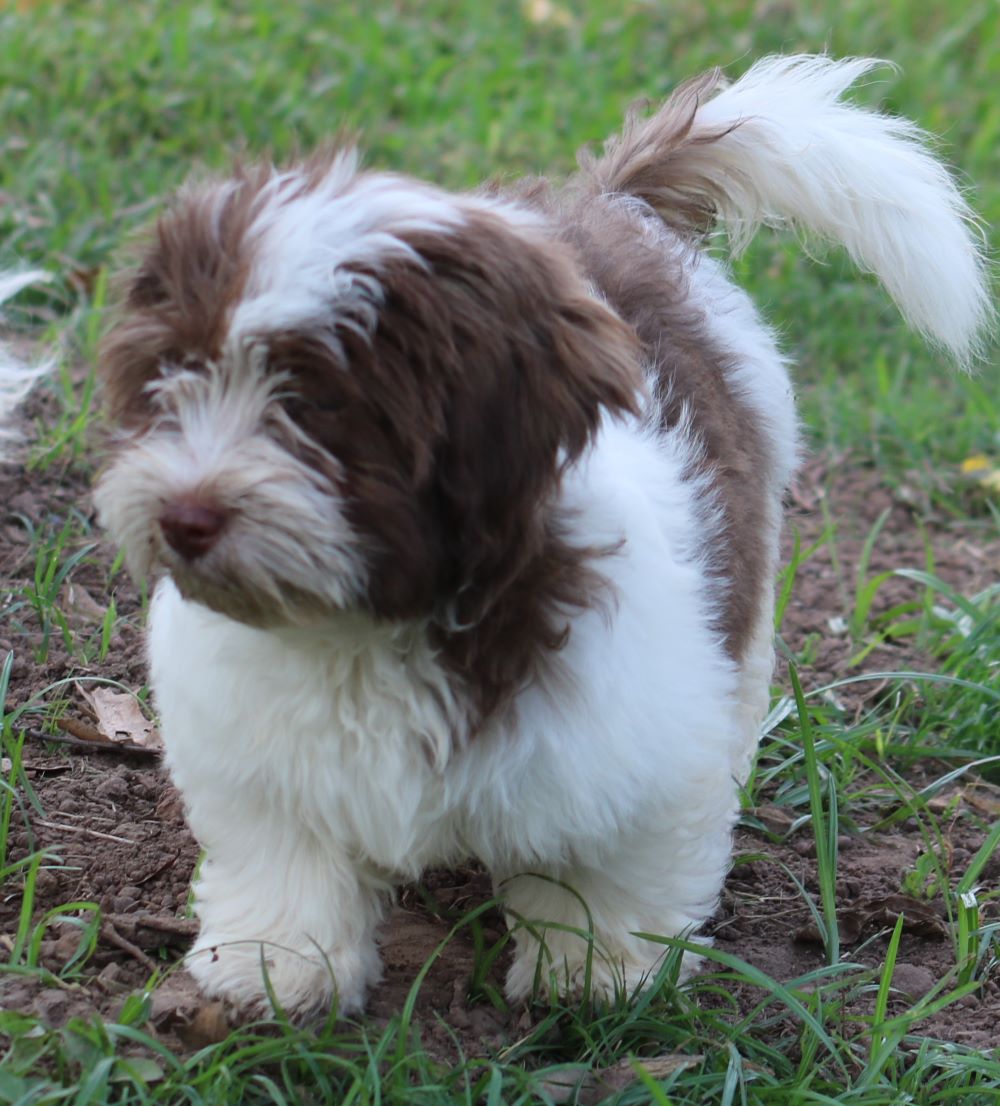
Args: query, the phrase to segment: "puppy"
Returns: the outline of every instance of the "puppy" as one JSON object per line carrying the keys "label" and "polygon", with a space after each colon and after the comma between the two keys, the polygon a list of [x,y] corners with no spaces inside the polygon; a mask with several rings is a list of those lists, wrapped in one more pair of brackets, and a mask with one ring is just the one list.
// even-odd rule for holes
{"label": "puppy", "polygon": [[380,972],[375,930],[391,888],[430,866],[474,855],[489,868],[517,926],[507,992],[516,1002],[540,985],[573,994],[590,968],[597,995],[633,990],[651,979],[664,948],[640,934],[695,935],[714,909],[728,865],[738,796],[768,703],[780,506],[797,454],[792,388],[775,337],[720,263],[699,247],[720,218],[738,248],[762,221],[789,222],[841,242],[862,267],[876,272],[913,325],[964,363],[975,355],[991,311],[968,207],[913,125],[839,101],[873,61],[796,57],[765,59],[730,87],[715,72],[684,85],[650,118],[634,117],[561,188],[539,179],[460,196],[399,175],[362,170],[346,148],[280,169],[261,164],[185,186],[148,236],[103,349],[103,381],[121,441],[97,488],[98,511],[137,575],[161,574],[150,611],[150,672],[171,771],[205,854],[195,890],[201,931],[186,963],[207,993],[266,1010],[266,985],[285,1009],[302,1017],[337,999],[342,1014],[359,1010]]}

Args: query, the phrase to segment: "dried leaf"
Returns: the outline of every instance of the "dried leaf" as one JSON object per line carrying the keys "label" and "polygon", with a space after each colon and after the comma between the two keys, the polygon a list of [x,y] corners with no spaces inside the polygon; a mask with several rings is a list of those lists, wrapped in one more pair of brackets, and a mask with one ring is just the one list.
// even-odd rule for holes
{"label": "dried leaf", "polygon": [[677,1053],[642,1059],[626,1059],[608,1068],[582,1072],[567,1071],[564,1078],[553,1078],[542,1081],[540,1086],[554,1103],[574,1102],[582,1106],[596,1106],[611,1096],[620,1092],[637,1081],[637,1068],[655,1079],[662,1079],[676,1071],[700,1063],[704,1056]]}
{"label": "dried leaf", "polygon": [[977,780],[966,787],[963,792],[963,798],[966,804],[971,807],[979,814],[992,820],[1000,814],[1000,788],[987,782]]}
{"label": "dried leaf", "polygon": [[98,744],[104,744],[105,740],[99,731],[92,725],[70,717],[65,716],[57,720],[57,725],[65,732],[83,741]]}
{"label": "dried leaf", "polygon": [[143,748],[154,749],[163,748],[159,733],[143,713],[135,696],[99,686],[90,691],[78,684],[80,692],[94,713],[98,730],[103,737],[113,742],[126,743]]}
{"label": "dried leaf", "polygon": [[232,1028],[227,1017],[224,1002],[216,1000],[208,1003],[199,1008],[190,1022],[177,1026],[177,1035],[191,1048],[200,1048],[219,1043],[227,1038]]}
{"label": "dried leaf", "polygon": [[96,625],[100,625],[103,621],[107,612],[82,585],[69,582],[64,586],[61,597],[60,605],[63,612],[72,622]]}
{"label": "dried leaf", "polygon": [[756,817],[768,831],[777,835],[784,835],[789,831],[795,820],[795,815],[787,808],[771,803],[759,804],[751,811],[751,816]]}
{"label": "dried leaf", "polygon": [[[929,903],[901,894],[895,894],[857,904],[839,911],[837,915],[841,940],[848,944],[858,941],[866,931],[873,928],[894,926],[897,917],[902,914],[904,919],[903,932],[931,938],[942,938],[947,932],[946,925],[935,908]],[[811,921],[794,933],[794,940],[805,943],[822,943],[822,937],[815,923]]]}
{"label": "dried leaf", "polygon": [[228,1035],[231,1029],[223,1001],[206,1002],[198,987],[186,972],[177,972],[170,975],[151,995],[150,1020],[158,1030],[173,1032],[191,1048],[198,1048],[221,1041]]}

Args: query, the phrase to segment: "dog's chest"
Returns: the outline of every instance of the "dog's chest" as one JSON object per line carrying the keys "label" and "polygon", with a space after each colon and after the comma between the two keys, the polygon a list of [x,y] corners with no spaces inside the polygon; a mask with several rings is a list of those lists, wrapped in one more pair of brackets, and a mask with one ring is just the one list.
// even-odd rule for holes
{"label": "dog's chest", "polygon": [[405,637],[383,630],[367,638],[346,633],[336,641],[317,635],[267,633],[243,626],[183,600],[169,583],[159,590],[152,610],[150,645],[152,677],[171,771],[187,800],[195,833],[202,836],[198,813],[205,808],[220,816],[230,802],[252,807],[256,817],[273,821],[277,830],[289,822],[305,828],[321,843],[386,870],[407,874],[450,852],[441,765],[447,761],[463,716],[445,674],[413,630]]}

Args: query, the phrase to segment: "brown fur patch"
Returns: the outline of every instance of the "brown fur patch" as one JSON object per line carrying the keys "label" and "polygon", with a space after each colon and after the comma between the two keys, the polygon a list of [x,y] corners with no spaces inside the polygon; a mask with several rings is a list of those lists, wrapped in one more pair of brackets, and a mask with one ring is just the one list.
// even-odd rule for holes
{"label": "brown fur patch", "polygon": [[584,175],[600,193],[629,195],[643,200],[655,210],[667,224],[684,233],[702,233],[714,226],[717,202],[723,195],[720,183],[714,175],[710,162],[702,163],[699,153],[728,133],[731,128],[708,130],[694,128],[698,107],[723,85],[720,70],[713,70],[684,82],[652,116],[644,119],[641,105],[632,108],[628,114],[622,132],[607,140],[600,158],[584,149],[577,158]]}
{"label": "brown fur patch", "polygon": [[[604,411],[633,411],[639,380],[634,334],[589,294],[565,245],[516,233],[491,212],[472,212],[467,226],[450,234],[407,236],[427,266],[395,260],[377,274],[386,294],[371,343],[343,326],[327,337],[282,335],[271,344],[273,365],[293,373],[299,397],[288,410],[308,435],[341,461],[349,518],[374,551],[369,599],[373,613],[389,619],[432,616],[433,635],[445,661],[465,680],[481,713],[488,714],[529,680],[566,639],[569,612],[591,604],[602,584],[591,562],[601,551],[567,545],[563,524],[548,506],[563,469],[577,458],[591,439]],[[332,351],[339,345],[346,351],[347,372]]]}
{"label": "brown fur patch", "polygon": [[763,523],[771,511],[770,447],[751,407],[735,393],[730,379],[731,361],[712,342],[701,310],[690,303],[682,264],[671,269],[660,249],[641,239],[633,216],[591,197],[570,208],[562,220],[565,237],[576,245],[589,275],[619,313],[633,327],[643,345],[646,360],[658,381],[663,426],[674,426],[686,411],[693,431],[704,447],[697,471],[708,475],[723,512],[723,549],[715,552],[718,571],[727,583],[720,624],[730,655],[740,660],[754,630],[765,588],[769,587]]}
{"label": "brown fur patch", "polygon": [[146,386],[159,377],[166,365],[185,366],[218,359],[230,313],[239,300],[252,260],[247,231],[257,213],[260,191],[272,172],[269,166],[237,168],[229,181],[213,180],[186,186],[170,209],[161,216],[135,247],[139,260],[133,268],[124,272],[118,283],[119,308],[102,344],[99,360],[105,399],[113,419],[126,424],[139,424],[149,412]]}
{"label": "brown fur patch", "polygon": [[[610,167],[597,163],[557,193],[544,179],[525,180],[516,187],[516,197],[543,212],[560,228],[562,237],[576,249],[583,270],[641,341],[644,361],[657,380],[663,426],[675,426],[686,411],[693,431],[704,447],[695,474],[708,476],[723,512],[723,549],[713,551],[717,573],[726,584],[719,627],[731,657],[741,659],[752,635],[766,588],[770,587],[763,521],[771,510],[771,449],[752,408],[735,393],[730,380],[731,358],[714,346],[701,308],[690,302],[683,259],[672,263],[657,244],[644,237],[638,214],[601,197],[607,182],[626,183],[629,169],[620,151],[631,144],[627,133],[621,145],[609,144],[614,156]],[[707,77],[686,92],[682,88],[653,119],[660,120],[676,97],[692,112],[701,89],[715,86]],[[690,237],[692,210],[677,209],[675,219],[661,211],[655,212],[686,237]],[[655,148],[641,144],[646,180],[655,173]],[[673,132],[668,119],[659,129],[661,138]],[[682,112],[676,129],[683,144],[685,132]]]}

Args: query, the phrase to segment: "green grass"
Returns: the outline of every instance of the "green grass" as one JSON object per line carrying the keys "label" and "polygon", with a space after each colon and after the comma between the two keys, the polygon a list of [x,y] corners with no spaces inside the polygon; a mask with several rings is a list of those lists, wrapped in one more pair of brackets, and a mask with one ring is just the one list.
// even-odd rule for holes
{"label": "green grass", "polygon": [[[636,97],[660,98],[682,77],[719,63],[736,75],[762,54],[777,50],[882,55],[899,64],[857,93],[938,132],[987,227],[1000,223],[1000,12],[994,1],[851,0],[807,4],[630,0],[555,3],[556,17],[534,22],[530,4],[460,0],[323,2],[25,3],[0,8],[0,266],[26,263],[55,273],[54,287],[24,293],[13,321],[59,342],[60,373],[32,457],[36,477],[94,468],[101,449],[93,370],[109,273],[127,236],[195,166],[222,167],[238,152],[286,154],[345,130],[359,131],[371,162],[465,188],[492,174],[571,171],[576,147],[606,137]],[[886,612],[876,602],[890,575],[870,570],[870,553],[886,535],[874,528],[860,564],[843,581],[843,615],[857,665],[830,687],[806,686],[776,705],[748,792],[749,809],[765,801],[787,811],[792,832],[815,837],[818,897],[799,885],[824,940],[828,964],[803,978],[780,984],[719,950],[709,951],[710,970],[678,991],[670,985],[678,956],[669,956],[657,988],[605,1009],[545,1008],[522,1037],[445,1065],[429,1056],[410,1002],[386,1025],[252,1026],[184,1058],[170,1054],[144,1032],[150,998],[130,996],[113,1023],[75,1021],[55,1031],[19,1011],[0,1012],[0,1103],[546,1103],[583,1080],[579,1101],[598,1101],[599,1073],[636,1069],[606,1100],[626,1104],[990,1104],[1000,1097],[1000,1059],[922,1037],[920,1018],[973,992],[997,959],[996,891],[981,878],[1000,831],[984,826],[985,847],[958,872],[945,863],[947,817],[933,802],[972,764],[990,772],[1000,751],[1000,594],[958,595],[940,580],[929,555],[921,574],[902,569],[921,589],[921,598]],[[870,465],[924,517],[984,543],[999,534],[989,496],[958,477],[957,464],[969,454],[1000,452],[995,370],[960,378],[905,330],[885,295],[834,251],[813,262],[796,242],[764,234],[735,267],[798,360],[802,413],[812,443],[847,464]],[[945,903],[955,967],[931,994],[908,1004],[891,995],[899,926],[879,971],[854,965],[842,950],[834,901],[838,832],[870,832],[914,822],[923,846],[907,887]],[[34,880],[53,855],[9,856],[9,828],[40,813],[22,762],[24,724],[62,703],[58,687],[4,722],[0,814],[0,893],[21,897],[20,919],[0,979],[32,972],[54,987],[77,987],[100,921],[96,903],[61,905],[82,931],[79,957],[57,978],[38,966],[38,945],[52,920],[33,910]],[[89,522],[69,511],[34,533],[23,589],[0,612],[3,636],[40,628],[39,662],[54,634],[83,665],[107,658],[117,620],[115,565],[103,580],[104,621],[81,630],[63,609],[63,584],[91,560]],[[857,719],[837,710],[837,693],[866,675],[870,650],[884,641],[915,641],[939,671],[897,674],[893,689]],[[496,954],[472,915],[464,920],[478,954],[469,989],[502,1004],[487,978]],[[816,550],[804,548],[786,572],[778,616],[794,593],[797,567]],[[757,1006],[741,1013],[731,995],[736,984],[756,986]],[[817,544],[838,542],[837,519]]]}

